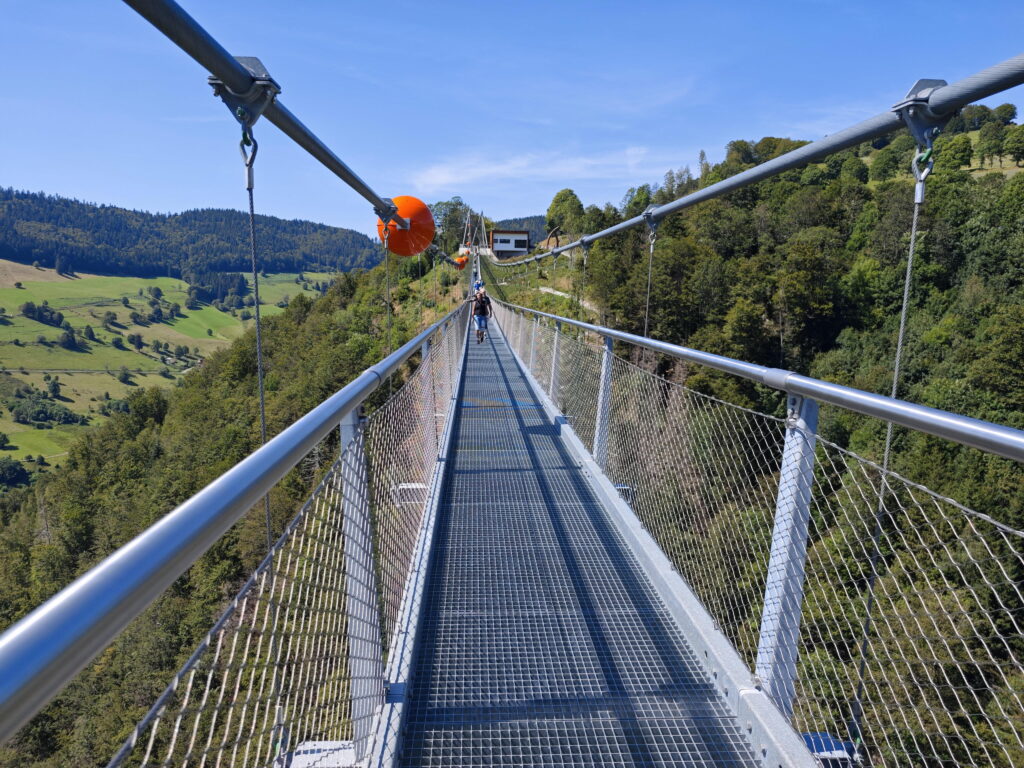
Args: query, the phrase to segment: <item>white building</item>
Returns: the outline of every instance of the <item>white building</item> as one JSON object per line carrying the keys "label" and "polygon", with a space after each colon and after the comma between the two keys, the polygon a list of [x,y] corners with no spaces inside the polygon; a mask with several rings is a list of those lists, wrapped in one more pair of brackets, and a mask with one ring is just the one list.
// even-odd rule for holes
{"label": "white building", "polygon": [[501,259],[507,259],[526,255],[530,251],[529,231],[507,230],[493,230],[488,233],[489,245],[495,257]]}

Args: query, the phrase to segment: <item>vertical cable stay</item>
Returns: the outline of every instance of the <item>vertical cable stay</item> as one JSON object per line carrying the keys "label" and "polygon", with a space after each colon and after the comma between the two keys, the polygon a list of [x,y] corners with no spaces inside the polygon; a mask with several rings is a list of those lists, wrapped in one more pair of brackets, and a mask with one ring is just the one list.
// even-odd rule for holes
{"label": "vertical cable stay", "polygon": [[[254,179],[253,168],[258,146],[252,132],[251,124],[243,124],[240,149],[246,168],[246,184],[248,199],[251,267],[253,280],[255,336],[261,446],[268,442],[265,396],[265,365],[263,356],[258,264],[254,204]],[[274,618],[269,635],[269,656],[272,660],[273,668],[271,674],[271,693],[274,711],[274,725],[271,732],[269,748],[275,759],[279,756],[283,743],[282,738],[283,728],[279,676],[280,648],[277,629],[277,618],[278,608],[275,604],[275,591],[272,586],[269,595],[269,609]],[[267,577],[272,585],[276,580],[274,537],[269,492],[263,496],[263,502],[268,556]],[[246,145],[251,145],[251,152],[246,153]],[[269,704],[265,714],[270,715]]]}
{"label": "vertical cable stay", "polygon": [[[280,92],[280,88],[259,60],[254,58],[244,58],[237,61],[255,78],[249,90],[243,93],[236,92],[215,76],[208,79],[216,97],[220,97],[242,128],[239,149],[245,168],[245,181],[248,199],[250,256],[253,285],[257,381],[260,421],[260,446],[266,446],[268,437],[265,396],[265,368],[262,339],[262,316],[260,302],[254,196],[254,164],[259,148],[253,133],[253,126]],[[268,600],[268,616],[273,616],[269,632],[268,651],[271,666],[270,700],[264,712],[264,720],[270,717],[273,707],[273,717],[268,748],[277,757],[283,745],[283,730],[280,670],[281,645],[278,638],[278,614],[280,606],[276,598],[274,585],[278,574],[275,555],[273,526],[269,493],[263,494],[263,503],[267,550],[266,578],[271,585]]]}
{"label": "vertical cable stay", "polygon": [[[391,354],[392,334],[392,312],[390,278],[390,263],[389,240],[390,232],[389,228],[385,224],[382,234],[382,241],[384,260],[385,282],[386,332],[386,356]],[[392,392],[392,377],[388,377],[389,397]]]}
{"label": "vertical cable stay", "polygon": [[[243,126],[240,149],[246,169],[246,185],[248,197],[249,217],[249,233],[251,268],[253,280],[258,392],[259,404],[261,446],[267,443],[267,427],[265,397],[265,367],[263,357],[260,301],[259,290],[259,275],[255,226],[253,168],[258,149],[258,145],[252,133],[251,125]],[[269,494],[264,499],[268,553],[272,550],[273,538]],[[247,146],[251,147],[250,152],[245,151]]]}
{"label": "vertical cable stay", "polygon": [[[657,238],[658,221],[654,219],[652,213],[654,207],[649,207],[644,213],[648,229],[649,255],[648,262],[646,296],[644,318],[644,326],[643,335],[645,338],[649,337],[649,328],[650,306],[654,255]],[[644,359],[649,358],[646,349],[644,352]],[[655,359],[652,354],[649,359]]]}
{"label": "vertical cable stay", "polygon": [[[893,421],[887,421],[869,568],[868,592],[857,677],[857,689],[852,706],[850,735],[860,754],[863,743],[863,700],[868,646],[875,603],[875,588],[878,577],[882,529],[887,513],[886,500],[891,491],[889,484],[889,474],[894,428]],[[925,181],[934,166],[933,141],[938,132],[936,127],[923,133],[925,144],[912,161],[912,170],[915,177],[914,205],[907,263],[906,267],[896,349],[894,355],[890,397],[895,400],[898,396],[909,308],[910,292],[920,212],[924,202]]]}

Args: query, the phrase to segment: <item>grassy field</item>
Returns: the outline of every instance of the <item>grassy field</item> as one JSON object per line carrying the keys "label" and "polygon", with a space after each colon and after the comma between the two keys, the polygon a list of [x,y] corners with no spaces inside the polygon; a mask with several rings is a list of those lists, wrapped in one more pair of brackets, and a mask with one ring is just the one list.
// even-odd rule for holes
{"label": "grassy field", "polygon": [[[0,260],[0,306],[5,310],[0,320],[0,369],[10,372],[20,381],[45,390],[44,375],[57,375],[62,385],[61,402],[76,413],[88,415],[92,425],[105,419],[97,411],[105,395],[121,400],[136,386],[172,385],[175,379],[205,356],[230,343],[254,323],[253,319],[241,320],[241,311],[225,312],[205,304],[194,310],[185,309],[188,287],[181,279],[120,277],[81,274],[74,277],[58,275],[52,270]],[[0,431],[8,434],[12,446],[0,453],[17,459],[42,455],[52,461],[60,458],[75,437],[89,427],[63,424],[47,430],[15,423],[6,409],[0,409]],[[261,313],[268,317],[283,311],[276,303],[301,294],[317,297],[315,283],[328,283],[333,276],[323,273],[304,273],[301,282],[295,272],[260,278]],[[21,315],[19,308],[29,301],[59,311],[77,332],[90,325],[96,338],[78,350],[68,350],[57,344],[63,330]],[[131,312],[149,313],[150,288],[159,287],[166,302],[180,304],[182,315],[168,322],[135,324],[130,321]],[[182,356],[154,352],[151,346],[153,340],[189,350]],[[146,344],[140,352],[127,343],[128,334],[138,334]],[[123,366],[133,373],[129,385],[119,382],[116,375]],[[104,328],[104,315],[112,311],[117,321]],[[118,336],[125,348],[118,348],[113,342]]]}

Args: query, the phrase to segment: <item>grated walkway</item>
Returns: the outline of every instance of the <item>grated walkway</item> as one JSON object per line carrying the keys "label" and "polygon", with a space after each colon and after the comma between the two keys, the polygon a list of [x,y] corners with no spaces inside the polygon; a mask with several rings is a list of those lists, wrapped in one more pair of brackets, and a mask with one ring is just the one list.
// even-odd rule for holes
{"label": "grated walkway", "polygon": [[403,766],[744,766],[756,764],[738,726],[705,677],[684,638],[546,418],[498,329],[482,345],[470,338],[464,388],[440,511],[432,566],[400,760]]}

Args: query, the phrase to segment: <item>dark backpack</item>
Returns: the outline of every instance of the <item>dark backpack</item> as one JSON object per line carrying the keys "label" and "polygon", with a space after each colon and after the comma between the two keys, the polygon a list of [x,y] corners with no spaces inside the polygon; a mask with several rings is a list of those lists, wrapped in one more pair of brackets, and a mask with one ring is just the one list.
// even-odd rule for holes
{"label": "dark backpack", "polygon": [[474,314],[480,316],[487,316],[491,302],[489,297],[485,296],[483,297],[477,297],[474,302]]}

